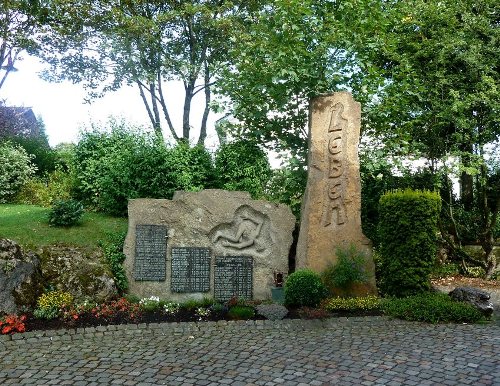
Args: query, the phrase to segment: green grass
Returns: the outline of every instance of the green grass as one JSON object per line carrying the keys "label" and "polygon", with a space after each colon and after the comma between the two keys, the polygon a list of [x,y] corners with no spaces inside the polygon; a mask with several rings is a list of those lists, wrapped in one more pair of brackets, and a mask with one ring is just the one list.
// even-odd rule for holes
{"label": "green grass", "polygon": [[0,238],[7,238],[15,241],[24,247],[30,248],[61,243],[71,245],[81,246],[93,249],[98,247],[98,241],[106,239],[108,234],[119,232],[126,232],[128,223],[126,218],[119,218],[91,212],[85,213],[80,224],[69,228],[64,228],[49,226],[48,221],[49,208],[30,205],[0,204]]}

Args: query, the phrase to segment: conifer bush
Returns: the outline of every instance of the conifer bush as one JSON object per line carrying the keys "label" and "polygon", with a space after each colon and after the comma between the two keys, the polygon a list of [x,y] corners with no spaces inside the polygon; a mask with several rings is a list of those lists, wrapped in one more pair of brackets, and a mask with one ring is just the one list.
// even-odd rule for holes
{"label": "conifer bush", "polygon": [[400,297],[410,296],[430,290],[430,278],[436,253],[438,229],[437,224],[441,205],[440,196],[437,192],[405,190],[389,192],[382,196],[379,203],[380,222],[378,231],[381,242],[380,255],[379,288],[384,295]]}

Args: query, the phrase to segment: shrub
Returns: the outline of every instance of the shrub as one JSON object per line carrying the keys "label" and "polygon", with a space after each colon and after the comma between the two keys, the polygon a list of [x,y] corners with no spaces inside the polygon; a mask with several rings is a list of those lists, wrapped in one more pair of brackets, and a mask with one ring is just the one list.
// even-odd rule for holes
{"label": "shrub", "polygon": [[365,297],[341,298],[340,297],[334,298],[330,298],[322,302],[322,307],[326,310],[331,312],[340,310],[345,311],[368,310],[378,310],[381,305],[381,301],[378,297],[374,296],[367,296]]}
{"label": "shrub", "polygon": [[255,311],[252,307],[246,306],[238,306],[238,305],[230,308],[228,312],[228,316],[230,319],[237,320],[245,320],[253,318],[255,315]]}
{"label": "shrub", "polygon": [[64,308],[70,308],[73,302],[73,297],[70,293],[61,291],[52,291],[41,295],[37,301],[37,307],[34,311],[34,316],[41,319],[46,319],[48,320],[56,318],[62,314]]}
{"label": "shrub", "polygon": [[231,143],[223,144],[216,153],[215,158],[215,170],[217,178],[217,187],[228,190],[236,191],[240,190],[250,192],[253,198],[259,198],[263,196],[266,185],[271,176],[271,170],[266,153],[262,150],[254,143],[250,141],[241,140]]}
{"label": "shrub", "polygon": [[289,306],[304,306],[315,307],[327,296],[328,291],[317,273],[307,269],[301,269],[291,274],[287,279],[284,286],[285,298],[285,304]]}
{"label": "shrub", "polygon": [[171,199],[176,190],[187,190],[194,191],[213,186],[214,173],[211,156],[202,146],[191,147],[183,141],[174,147],[169,147],[152,133],[147,133],[128,127],[123,123],[112,121],[110,132],[102,132],[96,129],[84,133],[74,152],[74,167],[78,182],[77,195],[88,205],[94,206],[101,211],[116,215],[126,215],[128,199],[142,197]]}
{"label": "shrub", "polygon": [[447,294],[429,292],[405,298],[394,298],[385,300],[382,304],[383,311],[389,316],[412,321],[419,321],[433,323],[451,322],[460,323],[472,323],[484,320],[484,316],[475,308],[468,304],[452,300]]}
{"label": "shrub", "polygon": [[430,287],[430,275],[434,263],[437,247],[437,236],[438,232],[437,223],[440,210],[440,199],[439,194],[434,192],[405,190],[386,193],[381,197],[379,210],[380,214],[379,233],[381,242],[380,251],[380,274],[379,281],[381,293],[391,296],[405,297],[427,291]]}
{"label": "shrub", "polygon": [[369,277],[365,267],[367,257],[365,253],[357,249],[355,245],[351,244],[349,248],[345,249],[341,248],[337,249],[337,260],[335,264],[330,264],[321,275],[322,280],[330,291],[333,292],[335,288],[339,288],[345,290],[354,283],[362,283],[367,281]]}
{"label": "shrub", "polygon": [[126,257],[123,251],[123,246],[126,235],[125,233],[116,233],[110,235],[107,241],[100,241],[99,244],[112,273],[115,284],[120,294],[122,294],[126,292],[128,288],[128,281],[123,264]]}
{"label": "shrub", "polygon": [[31,162],[31,158],[23,148],[17,145],[13,145],[8,142],[0,143],[0,203],[8,202],[12,200],[24,184],[34,175],[36,168]]}
{"label": "shrub", "polygon": [[73,187],[73,177],[68,173],[61,170],[55,170],[43,178],[37,177],[31,179],[24,184],[17,195],[15,201],[19,203],[31,205],[36,205],[48,207],[55,201],[62,200],[70,200]]}
{"label": "shrub", "polygon": [[56,167],[57,155],[56,151],[51,148],[45,136],[40,136],[34,137],[30,136],[26,137],[22,136],[11,136],[9,140],[25,149],[26,153],[32,157],[32,162],[37,169],[36,174],[41,177],[48,173],[50,173],[54,171]]}
{"label": "shrub", "polygon": [[54,203],[50,212],[49,213],[49,224],[55,226],[63,226],[68,227],[77,224],[80,220],[83,215],[84,211],[83,205],[79,201],[73,200],[59,200]]}

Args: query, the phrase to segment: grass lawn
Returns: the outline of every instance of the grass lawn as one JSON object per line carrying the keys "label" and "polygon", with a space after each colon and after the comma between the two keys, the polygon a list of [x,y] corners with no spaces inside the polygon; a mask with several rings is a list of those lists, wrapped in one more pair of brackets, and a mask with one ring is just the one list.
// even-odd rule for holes
{"label": "grass lawn", "polygon": [[91,212],[85,213],[80,224],[73,227],[65,228],[49,226],[47,221],[50,209],[42,207],[30,205],[0,204],[0,238],[7,238],[12,239],[24,247],[35,248],[39,246],[55,244],[61,243],[92,248],[97,248],[99,240],[105,240],[110,233],[123,232],[127,230],[128,222],[126,218],[119,218]]}

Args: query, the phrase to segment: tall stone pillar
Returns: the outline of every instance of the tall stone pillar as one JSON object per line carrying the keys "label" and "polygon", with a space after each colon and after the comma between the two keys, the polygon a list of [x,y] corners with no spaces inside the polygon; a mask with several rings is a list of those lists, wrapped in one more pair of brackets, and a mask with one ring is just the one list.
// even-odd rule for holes
{"label": "tall stone pillar", "polygon": [[364,293],[376,293],[371,243],[361,230],[361,189],[358,152],[361,112],[360,103],[356,102],[348,92],[339,92],[332,95],[322,96],[313,99],[310,104],[308,165],[308,179],[302,207],[301,224],[297,250],[296,268],[308,268],[321,273],[329,264],[337,262],[336,251],[340,248],[349,248],[351,244],[366,254],[366,267],[370,275],[370,283],[358,291]]}

